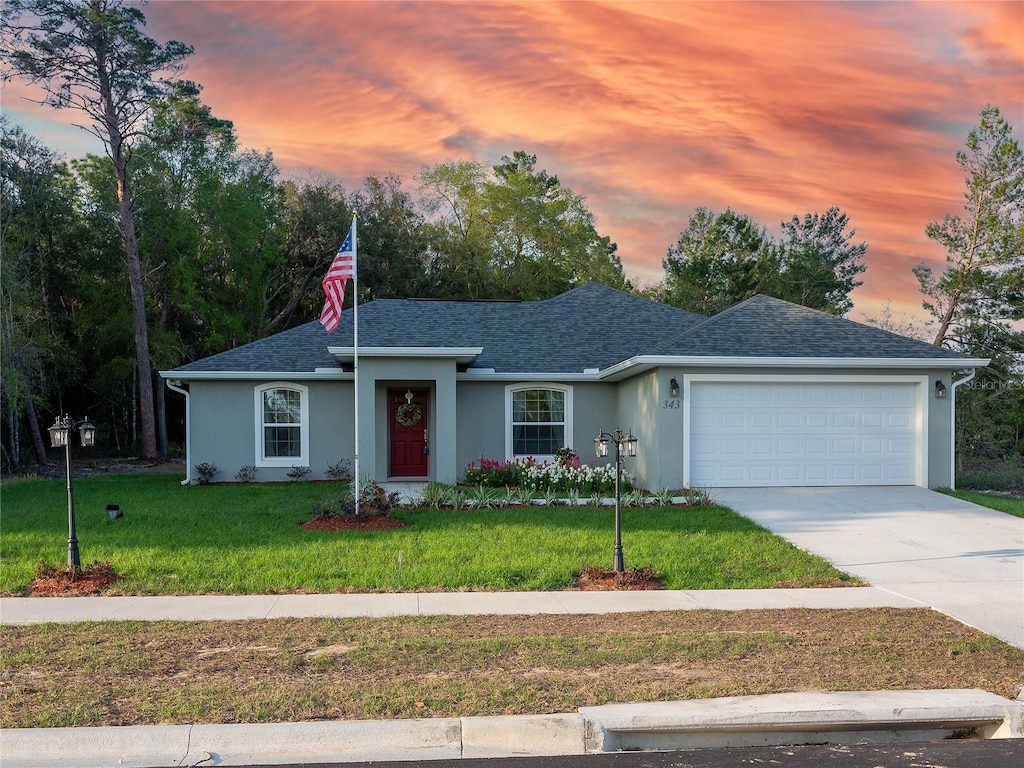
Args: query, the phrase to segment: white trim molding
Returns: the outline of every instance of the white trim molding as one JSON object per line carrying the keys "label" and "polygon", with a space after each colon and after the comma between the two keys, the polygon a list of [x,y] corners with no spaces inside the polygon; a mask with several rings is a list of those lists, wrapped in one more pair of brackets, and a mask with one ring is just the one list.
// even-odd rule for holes
{"label": "white trim molding", "polygon": [[879,358],[839,357],[755,357],[642,355],[633,357],[602,370],[599,377],[606,380],[617,380],[643,372],[651,368],[663,366],[695,368],[708,367],[753,368],[818,368],[837,369],[841,368],[890,369],[947,369],[958,370],[967,367],[988,365],[989,360],[970,358]]}
{"label": "white trim molding", "polygon": [[[423,358],[453,359],[458,363],[466,364],[471,362],[483,352],[483,348],[476,347],[367,347],[359,346],[359,357]],[[354,359],[355,351],[353,347],[335,347],[331,346],[326,349],[336,360],[348,362]]]}
{"label": "white trim molding", "polygon": [[[534,382],[530,381],[507,385],[505,389],[505,401],[503,417],[505,432],[505,455],[507,460],[518,458],[525,458],[525,454],[518,457],[513,453],[513,396],[515,392],[527,390],[550,390],[563,392],[564,398],[564,447],[573,448],[573,386],[549,381],[543,382]],[[554,460],[554,455],[531,455],[539,461]]]}
{"label": "white trim molding", "polygon": [[171,371],[160,371],[159,375],[165,379],[172,379],[185,382],[192,381],[214,380],[225,381],[256,381],[279,380],[300,381],[323,380],[353,380],[353,373],[343,371],[339,368],[318,368],[314,371],[198,371],[193,372]]}
{"label": "white trim molding", "polygon": [[[310,466],[309,438],[310,434],[309,395],[308,387],[289,381],[278,381],[257,385],[254,389],[255,455],[255,467],[275,467]],[[266,457],[264,441],[263,400],[264,393],[273,390],[287,390],[300,393],[300,421],[298,425],[300,440],[300,456],[276,457]]]}

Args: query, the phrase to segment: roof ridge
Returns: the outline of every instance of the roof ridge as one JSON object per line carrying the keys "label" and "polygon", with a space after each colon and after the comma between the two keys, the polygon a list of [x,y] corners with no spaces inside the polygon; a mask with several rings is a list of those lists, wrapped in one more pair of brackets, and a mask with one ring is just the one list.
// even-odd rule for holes
{"label": "roof ridge", "polygon": [[[659,347],[695,333],[713,323],[722,317],[731,314],[740,307],[751,302],[759,296],[763,296],[767,298],[774,298],[758,293],[726,308],[720,312],[706,317],[693,325],[667,337],[661,339],[644,350],[641,354],[650,354]],[[790,303],[780,299],[774,299],[786,304]],[[692,312],[690,313],[700,317],[699,313]]]}

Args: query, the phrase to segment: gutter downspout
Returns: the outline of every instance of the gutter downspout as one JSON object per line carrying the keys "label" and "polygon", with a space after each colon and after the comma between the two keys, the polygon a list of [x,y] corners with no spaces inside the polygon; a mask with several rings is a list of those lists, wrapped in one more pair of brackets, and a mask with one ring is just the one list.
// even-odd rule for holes
{"label": "gutter downspout", "polygon": [[181,394],[185,397],[186,413],[186,423],[185,450],[186,472],[185,478],[181,483],[182,486],[190,485],[192,481],[191,476],[191,465],[190,461],[191,451],[191,429],[190,406],[190,394],[188,390],[181,387],[181,381],[168,379],[166,382],[168,388],[173,391]]}
{"label": "gutter downspout", "polygon": [[976,368],[969,368],[969,375],[962,379],[958,380],[953,380],[951,375],[950,417],[951,425],[950,429],[951,449],[951,463],[950,486],[951,490],[956,490],[956,450],[955,446],[956,412],[956,391],[959,386],[972,380],[976,374]]}

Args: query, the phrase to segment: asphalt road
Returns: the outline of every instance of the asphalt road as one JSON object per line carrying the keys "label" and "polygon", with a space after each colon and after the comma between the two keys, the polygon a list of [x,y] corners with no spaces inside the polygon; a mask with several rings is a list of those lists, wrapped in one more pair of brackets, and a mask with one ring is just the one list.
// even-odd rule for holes
{"label": "asphalt road", "polygon": [[749,768],[756,765],[777,768],[1021,768],[1024,764],[1024,739],[996,739],[992,740],[955,740],[890,744],[829,745],[711,749],[663,752],[624,753],[555,757],[468,759],[453,761],[323,763],[282,766],[276,768],[408,768],[415,765],[419,768]]}

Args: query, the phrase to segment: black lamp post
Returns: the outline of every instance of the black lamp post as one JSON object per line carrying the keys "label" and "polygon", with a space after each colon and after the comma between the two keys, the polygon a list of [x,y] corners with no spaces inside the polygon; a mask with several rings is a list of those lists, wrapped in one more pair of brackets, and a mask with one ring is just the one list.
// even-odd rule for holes
{"label": "black lamp post", "polygon": [[609,443],[614,443],[615,449],[615,522],[614,567],[615,573],[623,573],[624,565],[621,538],[621,496],[620,483],[622,460],[623,456],[636,457],[638,439],[629,432],[625,433],[617,427],[612,433],[602,432],[594,439],[596,455],[601,458],[608,456]]}
{"label": "black lamp post", "polygon": [[76,421],[65,415],[56,417],[54,424],[48,428],[52,447],[59,448],[63,447],[65,451],[68,510],[68,547],[67,564],[69,569],[77,574],[81,569],[81,564],[76,529],[71,464],[71,443],[70,432],[78,427],[82,446],[91,448],[95,443],[96,427],[86,419]]}

